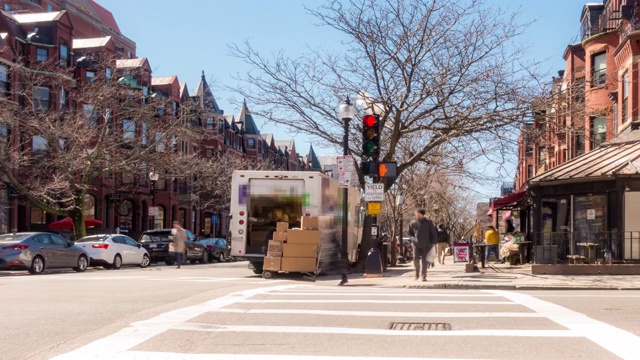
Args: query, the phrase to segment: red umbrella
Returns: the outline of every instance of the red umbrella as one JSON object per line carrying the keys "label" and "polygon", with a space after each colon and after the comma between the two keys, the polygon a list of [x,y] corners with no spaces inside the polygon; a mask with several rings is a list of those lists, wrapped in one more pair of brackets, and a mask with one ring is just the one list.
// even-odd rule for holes
{"label": "red umbrella", "polygon": [[[73,230],[73,221],[69,216],[63,219],[52,223],[47,226],[51,230]],[[102,221],[92,218],[85,218],[85,227],[93,227],[102,225]]]}

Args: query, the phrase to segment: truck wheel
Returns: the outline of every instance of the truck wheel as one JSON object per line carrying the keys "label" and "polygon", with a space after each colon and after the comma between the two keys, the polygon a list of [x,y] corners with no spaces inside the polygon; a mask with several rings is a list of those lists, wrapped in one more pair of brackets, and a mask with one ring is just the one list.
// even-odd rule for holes
{"label": "truck wheel", "polygon": [[273,277],[273,273],[270,271],[264,271],[262,274],[263,278],[266,279],[271,279]]}

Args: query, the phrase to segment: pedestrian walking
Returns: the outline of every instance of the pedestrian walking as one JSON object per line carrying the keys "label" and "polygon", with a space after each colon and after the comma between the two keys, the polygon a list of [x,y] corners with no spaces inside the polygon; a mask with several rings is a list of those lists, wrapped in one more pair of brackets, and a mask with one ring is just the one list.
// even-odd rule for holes
{"label": "pedestrian walking", "polygon": [[450,244],[450,237],[444,225],[445,224],[439,224],[437,230],[437,255],[439,264],[444,264],[445,260],[446,251]]}
{"label": "pedestrian walking", "polygon": [[416,218],[410,222],[408,232],[411,238],[414,248],[414,255],[415,277],[416,281],[421,276],[423,281],[427,281],[427,270],[429,263],[435,260],[434,246],[437,240],[437,230],[432,221],[424,217],[426,213],[424,209],[418,209],[415,213]]}
{"label": "pedestrian walking", "polygon": [[485,243],[489,246],[486,246],[485,251],[485,258],[488,262],[488,255],[493,251],[495,253],[497,261],[500,258],[498,250],[499,238],[499,234],[493,226],[489,225],[485,234]]}
{"label": "pedestrian walking", "polygon": [[187,239],[187,233],[185,229],[181,227],[180,221],[173,221],[172,237],[171,242],[173,245],[173,249],[175,258],[177,265],[178,270],[184,262],[184,258],[185,242]]}

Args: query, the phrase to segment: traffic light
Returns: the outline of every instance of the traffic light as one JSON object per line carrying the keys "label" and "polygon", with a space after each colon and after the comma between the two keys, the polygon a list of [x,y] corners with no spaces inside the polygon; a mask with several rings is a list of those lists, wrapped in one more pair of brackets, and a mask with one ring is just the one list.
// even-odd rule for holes
{"label": "traffic light", "polygon": [[363,158],[371,158],[377,160],[379,153],[379,140],[380,136],[379,119],[378,115],[366,115],[362,118],[363,126],[362,130],[363,140]]}

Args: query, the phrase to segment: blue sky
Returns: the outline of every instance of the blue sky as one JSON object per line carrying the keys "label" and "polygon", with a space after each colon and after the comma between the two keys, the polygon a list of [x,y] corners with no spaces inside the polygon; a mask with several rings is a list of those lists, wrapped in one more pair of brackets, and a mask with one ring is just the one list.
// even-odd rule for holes
{"label": "blue sky", "polygon": [[[236,84],[231,75],[246,72],[249,68],[237,59],[228,55],[227,44],[240,43],[247,40],[257,49],[266,54],[282,50],[293,56],[304,53],[306,45],[330,49],[338,47],[342,35],[328,28],[318,28],[314,19],[306,14],[303,5],[314,8],[321,4],[321,0],[236,0],[232,1],[208,0],[96,0],[113,13],[123,34],[136,42],[138,56],[148,58],[155,76],[177,75],[181,82],[186,82],[191,92],[195,90],[203,69],[220,106],[228,114],[237,114],[239,110],[237,103],[243,101],[237,95],[224,90],[223,86]],[[522,9],[522,22],[536,21],[521,39],[530,47],[529,55],[532,59],[547,60],[542,69],[552,75],[564,68],[563,53],[567,45],[578,40],[580,13],[587,0],[487,0],[488,4],[512,10]],[[292,135],[256,119],[262,133],[274,133],[275,139],[289,139]],[[298,153],[306,154],[310,145],[302,136],[295,136]],[[497,196],[499,191],[498,184],[493,184],[480,191],[488,196]],[[514,153],[513,164],[507,167],[508,177],[513,178],[516,158]],[[327,156],[331,150],[320,150]]]}

